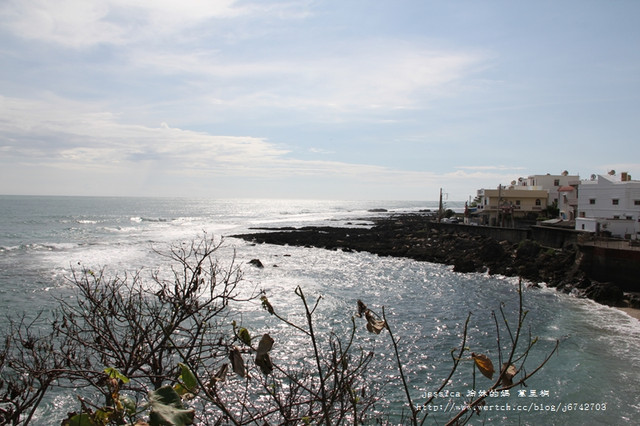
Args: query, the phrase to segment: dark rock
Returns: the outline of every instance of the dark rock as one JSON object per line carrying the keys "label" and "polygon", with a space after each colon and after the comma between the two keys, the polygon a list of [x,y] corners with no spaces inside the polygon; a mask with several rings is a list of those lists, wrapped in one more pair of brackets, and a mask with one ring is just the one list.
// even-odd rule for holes
{"label": "dark rock", "polygon": [[264,266],[262,262],[258,259],[253,259],[249,261],[248,264],[250,264],[256,267],[260,268],[264,268]]}
{"label": "dark rock", "polygon": [[571,293],[574,289],[574,285],[571,282],[563,281],[559,283],[557,283],[555,287],[557,291],[567,294]]}
{"label": "dark rock", "polygon": [[584,292],[585,296],[597,302],[611,306],[622,306],[624,297],[623,291],[617,286],[611,283],[605,283],[593,282]]}
{"label": "dark rock", "polygon": [[479,259],[483,261],[495,261],[501,259],[505,256],[505,251],[502,245],[495,240],[491,239],[485,239],[481,244],[478,255]]}
{"label": "dark rock", "polygon": [[591,282],[592,281],[585,277],[583,278],[576,283],[575,287],[579,289],[585,289],[589,287],[592,283]]}
{"label": "dark rock", "polygon": [[524,240],[520,242],[516,251],[516,259],[523,260],[532,259],[536,257],[540,253],[541,247],[537,242],[530,240]]}
{"label": "dark rock", "polygon": [[477,268],[477,266],[473,260],[466,258],[468,259],[457,259],[454,263],[454,272],[466,273],[475,272],[476,272]]}
{"label": "dark rock", "polygon": [[628,307],[634,308],[636,309],[640,309],[640,293],[626,293],[625,296],[627,303]]}

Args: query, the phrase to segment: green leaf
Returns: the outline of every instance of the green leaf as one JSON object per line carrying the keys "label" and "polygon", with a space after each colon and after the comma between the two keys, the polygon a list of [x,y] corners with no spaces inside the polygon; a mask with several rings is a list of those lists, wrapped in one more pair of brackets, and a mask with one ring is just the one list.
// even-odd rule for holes
{"label": "green leaf", "polygon": [[196,389],[198,384],[196,376],[193,373],[188,366],[182,363],[178,364],[181,369],[181,378],[184,384],[188,390],[192,392]]}
{"label": "green leaf", "polygon": [[126,395],[120,395],[120,401],[123,405],[128,415],[134,415],[136,411],[137,408],[136,403],[134,399]]}
{"label": "green leaf", "polygon": [[177,394],[183,397],[189,393],[189,391],[185,386],[180,383],[178,383],[173,386],[173,388]]}
{"label": "green leaf", "polygon": [[251,346],[251,338],[250,334],[246,328],[242,327],[238,329],[238,336],[242,342],[246,344],[247,346]]}
{"label": "green leaf", "polygon": [[103,424],[104,425],[108,424],[109,420],[114,413],[114,411],[110,410],[105,409],[107,408],[97,409],[94,415],[94,422],[90,423],[93,424],[96,422],[99,424]]}
{"label": "green leaf", "polygon": [[172,387],[167,385],[153,391],[149,392],[149,399],[151,407],[150,418],[150,426],[180,426],[193,424],[195,414],[194,410],[184,410],[180,396]]}
{"label": "green leaf", "polygon": [[70,426],[94,426],[94,424],[91,419],[90,415],[86,413],[82,413],[82,414],[75,415],[68,419],[68,423],[66,423]]}
{"label": "green leaf", "polygon": [[109,367],[104,369],[104,373],[110,378],[117,379],[121,381],[125,384],[129,382],[129,379],[118,371],[118,370],[112,367]]}

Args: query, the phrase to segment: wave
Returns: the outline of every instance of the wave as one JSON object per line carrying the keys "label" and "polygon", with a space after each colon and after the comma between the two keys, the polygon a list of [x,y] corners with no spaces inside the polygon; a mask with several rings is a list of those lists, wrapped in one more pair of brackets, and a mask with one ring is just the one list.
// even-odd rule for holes
{"label": "wave", "polygon": [[80,220],[76,220],[76,223],[81,224],[97,224],[98,222],[97,220],[81,219]]}
{"label": "wave", "polygon": [[38,251],[65,251],[73,249],[79,247],[79,244],[73,243],[54,243],[48,242],[46,243],[31,243],[23,244],[12,246],[0,246],[0,252],[7,253],[15,252]]}
{"label": "wave", "polygon": [[162,218],[158,218],[138,217],[131,217],[129,221],[137,223],[148,222],[159,222],[161,223],[173,221],[170,219]]}

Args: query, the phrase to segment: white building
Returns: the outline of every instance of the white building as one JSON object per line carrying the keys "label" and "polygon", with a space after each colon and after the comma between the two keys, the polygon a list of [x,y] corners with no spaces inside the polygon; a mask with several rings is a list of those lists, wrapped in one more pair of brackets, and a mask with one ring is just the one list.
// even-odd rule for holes
{"label": "white building", "polygon": [[503,226],[510,220],[514,220],[518,217],[523,218],[532,213],[535,215],[539,214],[547,205],[548,192],[541,189],[534,189],[530,187],[518,187],[513,185],[508,187],[499,186],[498,189],[481,189],[477,191],[477,198],[479,201],[477,207],[477,212],[481,218],[481,224],[495,226]]}
{"label": "white building", "polygon": [[580,183],[580,179],[579,175],[569,175],[569,171],[565,171],[559,175],[553,175],[549,174],[543,175],[531,175],[526,178],[519,178],[516,184],[519,188],[523,186],[530,189],[547,191],[548,195],[547,201],[548,205],[556,205],[560,212],[560,217],[565,220],[574,220],[577,214],[578,200],[578,187]]}
{"label": "white building", "polygon": [[616,237],[638,239],[640,232],[640,181],[634,180],[626,173],[622,173],[618,178],[613,171],[608,175],[592,175],[590,180],[581,181],[578,202],[578,216],[576,220],[576,229],[596,233],[607,232]]}
{"label": "white building", "polygon": [[571,186],[575,188],[580,184],[580,179],[579,175],[569,175],[569,171],[565,171],[559,175],[553,175],[549,174],[543,175],[532,175],[526,178],[519,178],[517,184],[519,186],[526,186],[532,189],[546,190],[549,193],[548,202],[551,206],[554,202],[561,203],[559,189],[563,187],[567,187]]}

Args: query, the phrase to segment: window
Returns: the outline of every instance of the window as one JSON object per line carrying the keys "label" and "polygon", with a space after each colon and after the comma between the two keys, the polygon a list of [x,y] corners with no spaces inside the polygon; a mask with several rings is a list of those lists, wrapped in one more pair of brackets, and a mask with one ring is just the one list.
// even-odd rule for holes
{"label": "window", "polygon": [[587,217],[586,216],[585,212],[580,212],[579,215],[579,217],[583,218]]}
{"label": "window", "polygon": [[589,204],[591,205],[595,205],[596,203],[596,199],[594,198],[590,199],[589,200]]}
{"label": "window", "polygon": [[634,205],[639,206],[640,206],[640,200],[634,200]]}
{"label": "window", "polygon": [[536,199],[535,204],[536,206],[540,206],[541,205],[541,201],[540,199]]}
{"label": "window", "polygon": [[614,214],[613,219],[617,220],[621,218],[620,217],[619,215],[615,215]]}
{"label": "window", "polygon": [[559,179],[555,179],[554,182],[554,186],[560,186],[560,181]]}
{"label": "window", "polygon": [[629,220],[633,220],[633,217],[631,216],[626,216],[626,219]]}
{"label": "window", "polygon": [[516,206],[520,206],[521,204],[521,200],[516,200]]}
{"label": "window", "polygon": [[612,205],[619,205],[619,199],[612,199]]}

